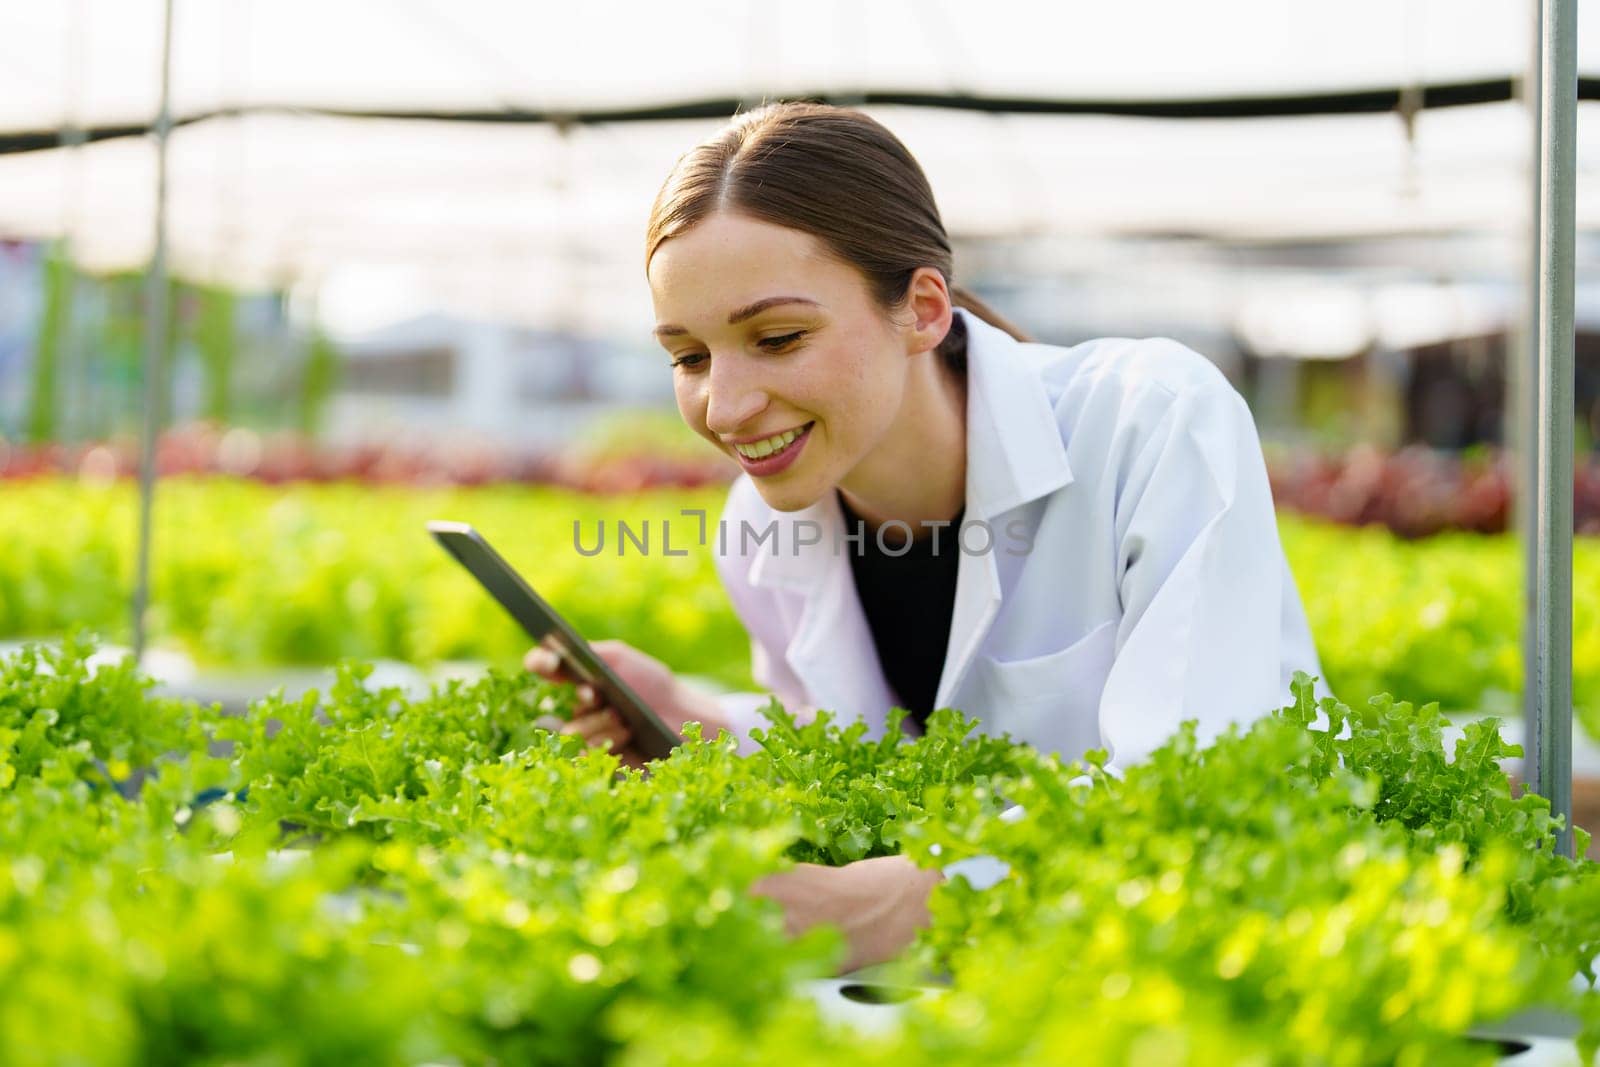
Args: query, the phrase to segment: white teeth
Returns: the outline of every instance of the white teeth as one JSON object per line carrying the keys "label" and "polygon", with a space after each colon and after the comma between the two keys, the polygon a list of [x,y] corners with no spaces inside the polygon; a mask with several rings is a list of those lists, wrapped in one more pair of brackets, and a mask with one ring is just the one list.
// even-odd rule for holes
{"label": "white teeth", "polygon": [[735,445],[736,450],[746,457],[752,459],[759,459],[781,450],[798,437],[804,428],[787,431],[782,434],[757,442]]}

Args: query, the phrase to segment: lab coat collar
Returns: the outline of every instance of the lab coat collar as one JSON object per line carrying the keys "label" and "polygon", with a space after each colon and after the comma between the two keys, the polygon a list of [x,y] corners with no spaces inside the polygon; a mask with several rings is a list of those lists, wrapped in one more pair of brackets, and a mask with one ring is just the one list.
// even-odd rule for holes
{"label": "lab coat collar", "polygon": [[966,486],[968,517],[991,519],[1018,506],[1047,495],[1072,481],[1072,473],[1053,407],[1027,348],[1003,331],[962,310],[968,330],[968,448]]}
{"label": "lab coat collar", "polygon": [[[862,709],[869,728],[881,729],[890,697],[855,588],[846,547],[836,551],[835,532],[844,528],[836,493],[830,492],[809,507],[780,519],[780,540],[776,551],[758,551],[748,576],[752,586],[793,588],[804,596],[803,614],[785,656],[819,707]],[[968,312],[960,310],[968,330],[966,511],[963,522],[989,521],[1016,507],[1049,494],[1073,480],[1053,407],[1025,346]],[[1000,606],[1001,586],[995,558],[999,534],[991,551],[961,556],[949,643],[935,706],[945,707],[965,674]],[[821,532],[819,543],[800,547],[792,532],[809,520],[808,530]]]}

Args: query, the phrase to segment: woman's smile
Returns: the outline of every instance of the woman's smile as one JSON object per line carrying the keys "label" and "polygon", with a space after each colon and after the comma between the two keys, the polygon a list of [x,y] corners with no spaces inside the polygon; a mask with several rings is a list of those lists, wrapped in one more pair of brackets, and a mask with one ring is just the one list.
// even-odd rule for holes
{"label": "woman's smile", "polygon": [[773,436],[752,441],[736,443],[732,447],[743,468],[754,477],[766,477],[780,473],[790,467],[800,454],[810,436],[814,421],[797,428],[788,430]]}

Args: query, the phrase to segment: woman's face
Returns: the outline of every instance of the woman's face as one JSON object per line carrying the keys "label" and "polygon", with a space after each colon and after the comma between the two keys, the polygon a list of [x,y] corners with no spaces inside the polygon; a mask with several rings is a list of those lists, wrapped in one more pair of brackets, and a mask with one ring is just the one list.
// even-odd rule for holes
{"label": "woman's face", "polygon": [[806,508],[843,481],[886,436],[901,406],[909,366],[906,335],[873,300],[865,280],[855,269],[827,255],[820,241],[800,231],[730,213],[717,213],[659,246],[648,266],[659,341],[672,360],[676,399],[683,418],[694,430],[743,466],[770,507],[785,512]]}

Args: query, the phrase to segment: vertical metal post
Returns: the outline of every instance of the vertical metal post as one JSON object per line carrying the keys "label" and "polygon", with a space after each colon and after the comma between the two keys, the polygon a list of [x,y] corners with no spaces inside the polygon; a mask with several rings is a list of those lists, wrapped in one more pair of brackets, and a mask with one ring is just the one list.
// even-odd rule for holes
{"label": "vertical metal post", "polygon": [[1540,0],[1540,221],[1537,371],[1539,427],[1537,509],[1536,729],[1533,738],[1531,785],[1551,801],[1553,813],[1566,817],[1568,825],[1559,838],[1559,850],[1570,857],[1573,849],[1571,826],[1571,675],[1574,326],[1576,38],[1576,0]]}
{"label": "vertical metal post", "polygon": [[1532,20],[1527,70],[1521,94],[1529,116],[1528,165],[1529,194],[1522,243],[1523,298],[1515,331],[1508,339],[1512,409],[1507,415],[1508,441],[1514,441],[1512,452],[1516,531],[1522,560],[1521,637],[1525,755],[1524,775],[1531,789],[1538,773],[1534,754],[1539,727],[1538,660],[1538,509],[1536,501],[1540,432],[1537,364],[1541,321],[1539,317],[1542,165],[1541,138],[1541,0],[1531,0]]}
{"label": "vertical metal post", "polygon": [[164,0],[159,106],[155,127],[156,174],[153,251],[146,281],[146,320],[144,366],[144,404],[139,485],[139,526],[135,584],[132,602],[133,656],[142,661],[145,642],[145,618],[149,595],[150,550],[157,435],[163,422],[169,309],[166,255],[168,143],[171,125],[170,98],[173,0]]}

